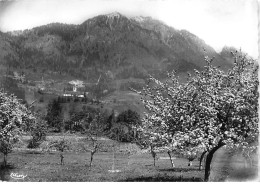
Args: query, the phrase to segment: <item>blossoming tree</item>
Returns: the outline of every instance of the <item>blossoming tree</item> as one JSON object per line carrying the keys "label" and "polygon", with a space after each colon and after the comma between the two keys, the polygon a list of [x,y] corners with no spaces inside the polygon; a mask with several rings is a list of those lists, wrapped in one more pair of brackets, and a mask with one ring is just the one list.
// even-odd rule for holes
{"label": "blossoming tree", "polygon": [[8,165],[7,164],[7,155],[12,151],[14,144],[18,141],[20,136],[23,132],[24,131],[29,131],[33,123],[35,123],[35,119],[32,113],[27,109],[25,105],[21,104],[18,99],[14,96],[12,95],[10,96],[5,93],[0,91],[0,150],[4,155],[4,166]]}
{"label": "blossoming tree", "polygon": [[196,70],[193,76],[189,74],[186,83],[180,83],[178,78],[174,72],[168,75],[169,79],[164,82],[162,82],[150,76],[150,81],[142,92],[138,93],[142,95],[142,100],[148,112],[144,118],[143,125],[140,130],[148,135],[151,141],[158,137],[160,142],[165,146],[171,144],[177,147],[179,151],[188,154],[189,150],[197,147],[201,152],[207,151],[205,170],[205,181],[209,181],[211,163],[214,153],[220,148],[225,145],[229,147],[240,146],[247,148],[253,141],[257,141],[258,131],[258,74],[257,76],[258,66],[254,60],[239,52],[234,53],[234,65],[229,71],[225,72],[218,68],[212,65],[213,58],[205,57],[206,65],[204,69],[200,72]]}

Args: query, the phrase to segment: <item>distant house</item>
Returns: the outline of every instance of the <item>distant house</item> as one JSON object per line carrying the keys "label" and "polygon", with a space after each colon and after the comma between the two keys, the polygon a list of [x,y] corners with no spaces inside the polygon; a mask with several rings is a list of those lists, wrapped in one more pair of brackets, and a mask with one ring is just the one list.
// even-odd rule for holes
{"label": "distant house", "polygon": [[[88,92],[82,92],[83,90],[84,85],[83,81],[77,80],[73,80],[69,82],[67,87],[64,88],[63,95],[61,96],[68,97],[72,97],[83,98],[90,93]],[[79,90],[81,89],[82,91]]]}
{"label": "distant house", "polygon": [[87,94],[88,96],[88,92],[80,92],[70,91],[66,91],[65,94],[64,92],[62,96],[67,97],[73,97],[84,98]]}
{"label": "distant house", "polygon": [[77,88],[82,87],[84,87],[83,82],[84,81],[77,80],[73,80],[68,83],[71,84],[73,87],[73,92],[77,92]]}
{"label": "distant house", "polygon": [[71,94],[63,94],[64,97],[70,97],[74,95]]}

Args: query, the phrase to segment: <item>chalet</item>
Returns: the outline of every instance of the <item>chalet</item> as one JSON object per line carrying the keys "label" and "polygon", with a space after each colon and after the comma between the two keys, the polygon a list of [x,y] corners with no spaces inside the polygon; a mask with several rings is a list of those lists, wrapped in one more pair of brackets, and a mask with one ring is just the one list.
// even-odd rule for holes
{"label": "chalet", "polygon": [[73,92],[77,92],[77,89],[81,87],[84,87],[83,82],[84,81],[77,80],[73,80],[68,83],[73,86]]}

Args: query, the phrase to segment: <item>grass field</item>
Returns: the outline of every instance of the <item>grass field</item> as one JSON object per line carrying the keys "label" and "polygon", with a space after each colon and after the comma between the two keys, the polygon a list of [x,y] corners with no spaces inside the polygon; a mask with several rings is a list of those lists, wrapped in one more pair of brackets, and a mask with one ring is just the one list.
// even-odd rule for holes
{"label": "grass field", "polygon": [[[65,165],[60,165],[59,153],[55,151],[45,152],[38,150],[29,150],[25,148],[28,137],[23,137],[24,145],[19,145],[21,146],[8,156],[8,166],[6,169],[0,168],[0,180],[9,181],[74,181],[78,182],[83,181],[154,181],[203,181],[204,171],[198,171],[198,160],[193,161],[193,166],[188,166],[188,159],[175,157],[174,162],[175,166],[173,169],[166,153],[157,154],[159,158],[156,162],[156,166],[153,166],[153,159],[150,153],[143,153],[131,144],[123,144],[101,137],[99,141],[103,143],[101,151],[95,154],[93,164],[91,168],[89,167],[90,153],[81,151],[78,144],[81,142],[86,142],[84,136],[76,136],[70,135],[65,138],[70,140],[73,146],[69,151],[65,152]],[[211,181],[245,181],[257,175],[257,162],[252,168],[244,167],[244,162],[242,158],[238,156],[225,157],[225,150],[220,150],[215,156],[213,160],[213,164],[211,176]],[[28,175],[22,180],[16,180],[10,177],[11,172],[23,175]],[[60,136],[47,137],[47,141],[60,138]],[[113,169],[113,165],[115,170],[121,171],[113,173],[108,171]],[[113,150],[114,144],[116,148],[114,153]],[[128,151],[133,151],[130,155]]]}

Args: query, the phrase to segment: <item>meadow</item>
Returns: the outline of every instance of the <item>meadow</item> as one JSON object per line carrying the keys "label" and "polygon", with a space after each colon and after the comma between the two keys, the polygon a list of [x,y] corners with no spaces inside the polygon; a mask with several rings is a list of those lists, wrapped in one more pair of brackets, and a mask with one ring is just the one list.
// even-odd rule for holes
{"label": "meadow", "polygon": [[[153,164],[153,159],[149,151],[145,151],[138,148],[135,144],[118,142],[105,138],[99,138],[98,142],[102,143],[100,149],[94,156],[92,167],[89,166],[90,156],[90,152],[86,152],[82,151],[80,146],[83,142],[85,144],[89,142],[84,135],[74,135],[70,134],[65,136],[65,139],[70,140],[71,148],[64,153],[64,165],[60,165],[60,159],[59,152],[54,150],[46,151],[43,149],[50,141],[59,139],[64,137],[58,135],[48,136],[45,142],[42,143],[38,149],[27,149],[26,145],[29,139],[29,136],[23,136],[22,142],[17,145],[15,150],[8,155],[8,165],[5,169],[1,167],[0,176],[0,180],[13,182],[17,181],[42,182],[50,181],[55,182],[59,181],[80,182],[86,181],[97,182],[126,182],[143,181],[147,182],[152,181],[161,181],[165,182],[176,181],[203,181],[204,174],[204,170],[199,171],[199,160],[195,159],[192,166],[188,166],[188,160],[180,156],[174,155],[174,161],[175,167],[172,168],[167,153],[158,153],[155,167]],[[225,149],[221,149],[214,156],[210,181],[247,181],[257,176],[257,161],[256,158],[254,164],[251,168],[246,164],[244,158],[238,154],[234,154],[230,155]],[[13,173],[27,176],[23,179],[15,179],[10,176]],[[117,172],[111,172],[112,169]]]}

